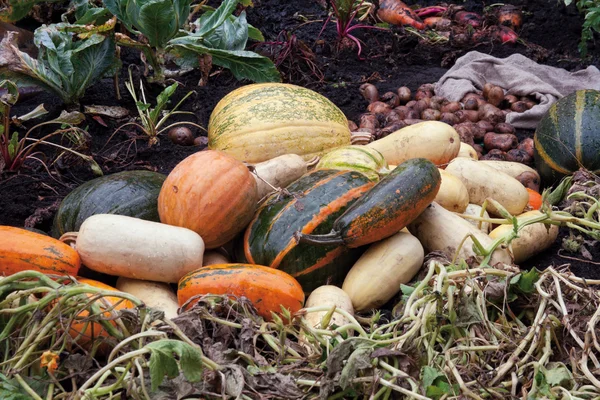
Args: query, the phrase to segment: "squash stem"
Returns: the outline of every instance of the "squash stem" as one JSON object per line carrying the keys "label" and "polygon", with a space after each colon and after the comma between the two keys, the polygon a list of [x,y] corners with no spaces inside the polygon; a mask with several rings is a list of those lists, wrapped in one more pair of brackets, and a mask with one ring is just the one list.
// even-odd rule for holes
{"label": "squash stem", "polygon": [[307,234],[303,234],[300,232],[296,232],[293,237],[300,243],[304,243],[316,245],[330,245],[334,244],[339,245],[345,244],[341,236],[340,232],[333,231],[328,234],[316,235]]}

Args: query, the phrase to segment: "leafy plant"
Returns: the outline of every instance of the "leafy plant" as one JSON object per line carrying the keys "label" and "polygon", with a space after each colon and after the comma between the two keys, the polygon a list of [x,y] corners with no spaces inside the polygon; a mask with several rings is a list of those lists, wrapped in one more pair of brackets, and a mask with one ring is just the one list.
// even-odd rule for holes
{"label": "leafy plant", "polygon": [[[68,147],[48,141],[51,137],[61,136],[70,141],[72,145],[77,145],[82,139],[84,131],[76,126],[86,118],[80,112],[63,112],[58,118],[38,124],[28,130],[24,136],[20,138],[17,131],[11,132],[11,125],[22,126],[22,122],[31,120],[47,113],[43,106],[39,106],[34,111],[18,118],[10,117],[10,109],[18,101],[18,89],[15,83],[5,80],[0,82],[0,88],[6,89],[6,94],[0,98],[0,117],[2,121],[0,128],[0,173],[4,170],[13,171],[19,170],[27,159],[38,159],[36,150],[38,146],[42,144],[54,147],[77,156],[88,162],[95,174],[102,175],[102,171],[92,157],[83,154]],[[34,130],[43,126],[57,124],[62,127],[38,139],[34,139],[29,137]]]}
{"label": "leafy plant", "polygon": [[165,70],[165,64],[171,60],[183,68],[197,68],[200,64],[199,55],[203,57],[208,64],[215,64],[231,70],[237,79],[248,79],[258,82],[280,81],[280,75],[271,60],[256,53],[244,50],[249,37],[256,39],[262,38],[256,29],[249,27],[243,11],[238,18],[232,14],[240,0],[226,0],[215,10],[205,8],[203,14],[191,25],[195,28],[191,31],[182,30],[190,14],[191,0],[158,0],[150,2],[144,2],[140,0],[106,0],[105,5],[133,34],[144,36],[145,41],[137,41],[125,35],[116,34],[119,44],[140,49],[146,57],[154,71],[153,80],[163,82],[166,74],[171,73]]}
{"label": "leafy plant", "polygon": [[[352,25],[358,14],[361,10],[364,12],[365,6],[368,8],[373,5],[362,0],[327,0],[330,2],[333,12],[327,19],[321,32],[330,21],[333,15],[335,18],[335,23],[339,41],[343,43],[344,40],[349,39],[357,45],[359,58],[362,51],[362,46],[360,42],[351,32],[358,29],[371,29],[386,30],[383,28],[359,23],[354,25]],[[365,17],[369,13],[364,13]]]}
{"label": "leafy plant", "polygon": [[39,49],[37,61],[18,49],[15,32],[8,32],[0,44],[0,77],[12,80],[16,82],[32,83],[55,93],[67,104],[76,104],[84,94],[87,88],[97,82],[105,75],[113,70],[119,64],[115,54],[115,41],[104,32],[110,31],[116,23],[116,18],[103,25],[94,27],[66,24],[62,23],[48,26],[44,25],[36,30],[34,36],[34,43]]}
{"label": "leafy plant", "polygon": [[[582,33],[581,40],[578,46],[580,53],[584,58],[587,54],[587,43],[593,39],[594,32],[600,32],[600,0],[576,0],[575,4],[580,12],[584,14],[584,22],[582,26]],[[563,0],[565,5],[568,6],[574,1],[572,0]]]}
{"label": "leafy plant", "polygon": [[7,0],[2,2],[3,7],[0,11],[0,21],[5,22],[14,22],[18,21],[26,16],[36,4],[45,3],[52,3],[62,1],[60,0]]}
{"label": "leafy plant", "polygon": [[140,118],[140,123],[133,122],[122,125],[117,131],[126,126],[133,125],[141,129],[149,138],[149,147],[158,143],[158,135],[174,126],[185,124],[194,126],[204,130],[201,126],[191,122],[177,122],[164,127],[163,124],[172,116],[176,114],[186,114],[195,115],[194,113],[182,111],[177,111],[180,105],[194,92],[190,91],[170,110],[163,112],[170,98],[175,92],[179,83],[174,83],[163,90],[156,98],[156,106],[151,109],[151,104],[147,101],[142,82],[140,80],[140,98],[136,93],[131,70],[129,70],[129,81],[125,85],[135,102]]}

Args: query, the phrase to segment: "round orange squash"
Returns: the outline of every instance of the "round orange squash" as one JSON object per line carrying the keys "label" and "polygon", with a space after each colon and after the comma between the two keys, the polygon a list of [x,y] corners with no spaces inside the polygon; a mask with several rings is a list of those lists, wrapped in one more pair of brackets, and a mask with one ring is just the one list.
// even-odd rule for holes
{"label": "round orange squash", "polygon": [[245,297],[251,301],[257,310],[258,314],[267,320],[272,320],[271,312],[280,313],[282,307],[288,309],[291,313],[295,313],[303,307],[305,297],[301,285],[290,275],[280,270],[264,266],[251,264],[231,263],[227,264],[218,264],[200,268],[187,274],[178,283],[178,300],[180,307],[194,296],[207,294],[224,295],[231,295],[237,297]]}
{"label": "round orange squash", "polygon": [[190,229],[198,233],[204,241],[207,249],[218,248],[232,239],[245,228],[253,217],[258,198],[256,181],[246,166],[241,162],[223,152],[214,150],[206,150],[189,156],[179,163],[168,176],[161,189],[158,199],[158,209],[161,222]]}
{"label": "round orange squash", "polygon": [[[94,322],[86,322],[85,318],[89,316],[88,310],[83,310],[77,316],[77,320],[71,323],[69,333],[72,338],[77,339],[77,344],[86,349],[91,349],[94,339],[101,337],[107,338],[109,334],[100,323]],[[131,308],[135,308],[134,304],[128,300],[118,297],[107,296],[103,297],[110,305],[112,310],[119,310]],[[78,283],[86,284],[101,289],[111,291],[118,291],[118,289],[95,280],[85,278],[77,277]],[[103,310],[108,310],[103,313],[106,318],[110,317],[111,313],[104,305],[103,301],[97,301],[96,304]],[[104,343],[99,347],[100,352],[108,350],[108,344]],[[87,294],[90,298],[94,296],[93,294]],[[110,324],[116,325],[113,320]]]}
{"label": "round orange squash", "polygon": [[54,238],[19,228],[8,226],[0,226],[0,275],[7,276],[25,270],[34,270],[45,274],[68,275],[77,275],[81,264],[80,258],[77,252],[68,245]]}

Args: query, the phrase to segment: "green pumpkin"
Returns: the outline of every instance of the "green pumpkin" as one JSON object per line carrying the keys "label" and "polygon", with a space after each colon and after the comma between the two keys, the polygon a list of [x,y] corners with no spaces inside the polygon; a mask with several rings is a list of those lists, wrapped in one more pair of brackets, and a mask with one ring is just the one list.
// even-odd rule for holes
{"label": "green pumpkin", "polygon": [[534,154],[535,164],[545,187],[558,182],[561,178],[574,172],[582,167],[594,173],[600,173],[600,91],[592,90],[579,90],[555,102],[539,123],[534,136]]}
{"label": "green pumpkin", "polygon": [[67,195],[63,200],[55,216],[52,232],[53,237],[59,237],[66,232],[78,231],[82,223],[89,217],[96,214],[113,214],[129,216],[156,222],[160,222],[157,209],[157,201],[159,193],[166,176],[155,172],[140,170],[136,171],[126,171],[97,178],[82,184]]}
{"label": "green pumpkin", "polygon": [[377,182],[382,175],[386,175],[390,173],[387,162],[382,154],[378,150],[364,146],[356,145],[352,145],[338,148],[329,152],[322,157],[318,163],[315,169],[326,169],[351,170],[359,172],[363,174],[373,181]]}

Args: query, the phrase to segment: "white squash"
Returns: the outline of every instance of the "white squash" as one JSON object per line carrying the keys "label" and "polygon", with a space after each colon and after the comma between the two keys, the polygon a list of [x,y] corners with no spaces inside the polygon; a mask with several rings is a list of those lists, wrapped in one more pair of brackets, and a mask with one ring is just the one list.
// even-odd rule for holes
{"label": "white squash", "polygon": [[[305,303],[304,308],[320,306],[334,307],[347,311],[350,315],[354,315],[354,311],[351,300],[346,292],[335,286],[329,285],[325,285],[317,288],[311,293]],[[338,326],[342,326],[348,324],[349,320],[339,313],[334,312],[328,326],[326,327],[321,327],[320,325],[322,318],[326,315],[328,311],[319,311],[306,314],[305,319],[310,326],[325,329],[334,324]]]}
{"label": "white squash", "polygon": [[460,179],[442,169],[438,169],[441,176],[441,183],[440,188],[434,200],[443,207],[450,211],[462,213],[467,207],[469,203],[469,194],[466,187]]}
{"label": "white squash", "polygon": [[424,250],[419,240],[404,230],[396,234],[378,242],[371,244],[349,271],[343,283],[342,288],[349,296],[356,311],[368,310],[380,307],[391,299],[400,289],[400,285],[407,283],[413,278],[422,266],[424,258]]}
{"label": "white squash", "polygon": [[[474,204],[469,204],[466,209],[462,214],[468,215],[490,219],[489,213],[486,211],[484,211],[482,216],[481,211],[483,210],[481,206]],[[491,224],[488,222],[477,221],[472,219],[463,218],[468,221],[476,227],[480,227],[480,230],[486,234],[489,234]]]}
{"label": "white squash", "polygon": [[146,281],[122,277],[119,277],[116,283],[116,288],[121,291],[131,294],[144,302],[147,306],[164,312],[165,317],[171,319],[177,317],[179,307],[176,295],[168,283]]}
{"label": "white squash", "polygon": [[476,150],[470,145],[466,143],[462,142],[461,141],[460,148],[459,152],[457,156],[458,157],[465,157],[470,158],[476,160],[478,160],[478,155]]}
{"label": "white squash", "polygon": [[[269,185],[271,185],[276,188],[285,188],[291,183],[299,178],[307,172],[307,163],[302,156],[294,154],[285,154],[263,162],[252,165],[256,171],[253,175],[257,183],[258,199],[262,199],[274,190]],[[265,183],[266,180],[270,184]]]}
{"label": "white squash", "polygon": [[76,248],[84,265],[93,270],[111,275],[161,282],[174,283],[187,273],[201,267],[205,248],[202,238],[195,232],[189,229],[120,215],[104,214],[97,214],[86,219],[81,226],[76,238]]}

